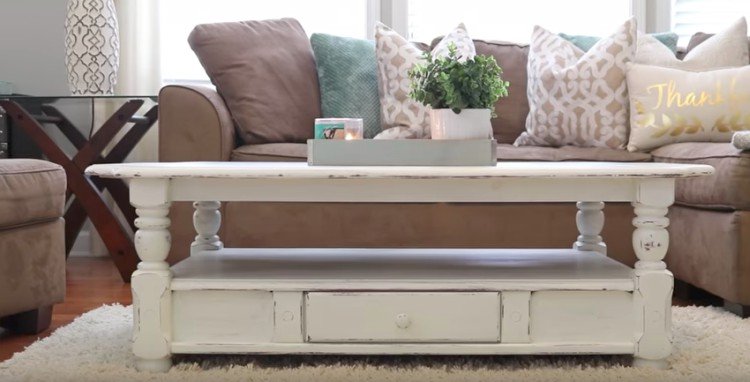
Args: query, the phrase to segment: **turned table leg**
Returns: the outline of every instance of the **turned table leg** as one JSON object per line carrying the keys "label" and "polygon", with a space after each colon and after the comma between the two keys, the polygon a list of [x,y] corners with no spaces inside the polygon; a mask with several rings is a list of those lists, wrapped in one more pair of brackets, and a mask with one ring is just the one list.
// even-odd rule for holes
{"label": "turned table leg", "polygon": [[636,344],[634,366],[644,366],[662,368],[668,368],[666,358],[671,354],[672,346],[671,319],[671,302],[674,282],[672,273],[666,269],[666,265],[663,261],[669,245],[669,235],[666,228],[670,222],[666,215],[674,197],[674,181],[669,179],[659,179],[645,182],[639,185],[638,198],[633,204],[636,216],[633,220],[633,224],[636,228],[632,237],[633,247],[638,258],[634,272],[634,305],[636,321]]}
{"label": "turned table leg", "polygon": [[573,249],[588,251],[595,251],[606,255],[606,245],[600,235],[603,227],[605,218],[603,212],[604,202],[578,202],[576,205],[578,209],[576,216],[576,223],[579,233],[577,240],[573,245]]}
{"label": "turned table leg", "polygon": [[131,184],[131,202],[136,209],[138,217],[134,223],[138,229],[135,235],[135,248],[141,261],[131,279],[134,324],[133,329],[133,351],[136,358],[136,368],[142,371],[167,372],[171,366],[171,292],[170,288],[171,272],[166,259],[170,249],[171,239],[169,230],[170,220],[168,216],[170,203],[168,197],[168,180],[158,179],[136,179]]}
{"label": "turned table leg", "polygon": [[208,250],[218,250],[223,248],[223,244],[217,234],[221,224],[220,202],[216,201],[198,201],[193,203],[195,210],[193,217],[194,226],[197,234],[191,246],[191,256],[201,251]]}

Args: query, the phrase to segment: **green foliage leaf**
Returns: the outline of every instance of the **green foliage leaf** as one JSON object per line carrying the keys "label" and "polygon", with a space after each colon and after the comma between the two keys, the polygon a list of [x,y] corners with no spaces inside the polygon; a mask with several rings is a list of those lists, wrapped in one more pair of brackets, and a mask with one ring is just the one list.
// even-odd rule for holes
{"label": "green foliage leaf", "polygon": [[502,79],[502,70],[497,64],[494,57],[486,55],[477,55],[473,58],[459,61],[455,44],[450,44],[448,56],[435,58],[429,53],[425,53],[425,62],[414,66],[408,73],[411,80],[411,86],[410,97],[434,109],[443,109],[448,108],[459,114],[462,109],[490,109],[495,117],[494,105],[500,98],[508,95],[509,82]]}

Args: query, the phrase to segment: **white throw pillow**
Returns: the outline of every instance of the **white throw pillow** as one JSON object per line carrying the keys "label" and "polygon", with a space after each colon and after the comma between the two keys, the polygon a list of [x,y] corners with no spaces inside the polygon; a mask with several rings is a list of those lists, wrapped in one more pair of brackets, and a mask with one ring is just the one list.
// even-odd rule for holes
{"label": "white throw pillow", "polygon": [[630,96],[631,131],[628,146],[628,151],[647,151],[670,143],[687,142],[730,142],[734,132],[750,129],[750,66],[737,67],[698,72],[655,66],[636,64],[628,65],[627,80]]}
{"label": "white throw pillow", "polygon": [[651,36],[639,34],[635,62],[641,64],[654,65],[695,71],[747,65],[748,61],[748,47],[747,26],[746,19],[742,17],[734,22],[730,27],[716,34],[694,48],[680,61],[667,47]]}
{"label": "white throw pillow", "polygon": [[[377,135],[374,139],[395,139],[430,138],[429,108],[409,97],[409,93],[411,89],[411,81],[408,76],[409,70],[416,64],[424,61],[423,52],[415,45],[382,23],[377,23],[375,29],[376,53],[378,68],[378,78],[380,94],[381,116],[383,132]],[[444,37],[431,53],[436,57],[442,57],[448,55],[448,46],[452,43],[456,45],[458,56],[464,59],[473,58],[476,54],[474,44],[468,35],[464,25],[461,24]]]}

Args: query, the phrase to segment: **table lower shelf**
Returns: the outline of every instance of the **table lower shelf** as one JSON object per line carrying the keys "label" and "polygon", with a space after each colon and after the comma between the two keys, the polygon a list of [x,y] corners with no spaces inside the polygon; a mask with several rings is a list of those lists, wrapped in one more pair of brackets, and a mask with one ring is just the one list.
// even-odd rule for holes
{"label": "table lower shelf", "polygon": [[295,249],[228,249],[204,251],[181,262],[173,267],[172,290],[213,289],[248,290],[252,289],[286,291],[299,290],[567,290],[607,290],[630,291],[634,289],[632,269],[597,252],[568,249]]}
{"label": "table lower shelf", "polygon": [[481,249],[224,249],[199,253],[174,266],[169,288],[171,341],[170,348],[172,353],[355,354],[556,354],[561,353],[634,354],[640,318],[635,297],[633,270],[596,252],[571,250]]}

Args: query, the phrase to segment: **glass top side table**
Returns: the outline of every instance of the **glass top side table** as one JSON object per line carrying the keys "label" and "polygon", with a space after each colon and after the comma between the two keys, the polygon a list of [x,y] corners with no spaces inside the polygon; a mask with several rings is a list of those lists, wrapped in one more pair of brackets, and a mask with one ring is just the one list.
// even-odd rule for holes
{"label": "glass top side table", "polygon": [[[100,235],[124,281],[128,281],[137,264],[138,259],[130,232],[134,232],[135,209],[129,204],[129,190],[125,182],[86,177],[84,171],[89,165],[99,163],[121,163],[158,119],[158,100],[156,96],[143,95],[47,96],[1,95],[0,105],[5,111],[10,123],[21,131],[42,153],[47,159],[62,166],[65,170],[67,178],[67,195],[65,221],[66,254],[69,254],[75,240],[88,217]],[[103,192],[106,188],[130,226],[123,226],[104,198]]]}

